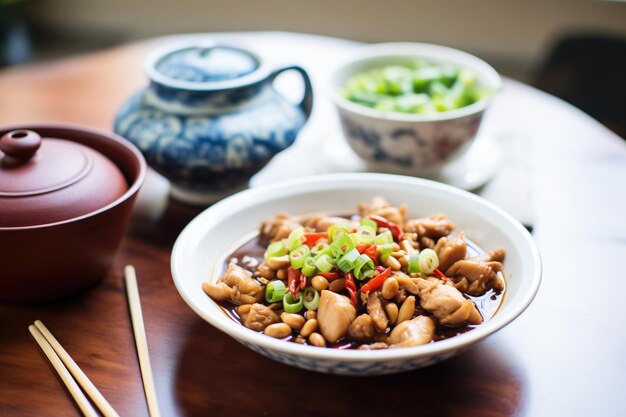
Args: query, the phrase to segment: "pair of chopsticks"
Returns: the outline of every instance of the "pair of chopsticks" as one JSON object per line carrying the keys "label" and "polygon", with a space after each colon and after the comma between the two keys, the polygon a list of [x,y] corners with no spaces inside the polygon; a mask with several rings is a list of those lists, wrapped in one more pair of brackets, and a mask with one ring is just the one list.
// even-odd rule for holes
{"label": "pair of chopsticks", "polygon": [[[59,375],[84,415],[88,417],[98,417],[98,414],[87,397],[89,397],[105,417],[119,417],[119,415],[42,322],[37,319],[28,329]],[[131,265],[125,267],[125,278],[127,295],[144,388],[149,412],[151,417],[160,417],[147,343],[135,271]]]}

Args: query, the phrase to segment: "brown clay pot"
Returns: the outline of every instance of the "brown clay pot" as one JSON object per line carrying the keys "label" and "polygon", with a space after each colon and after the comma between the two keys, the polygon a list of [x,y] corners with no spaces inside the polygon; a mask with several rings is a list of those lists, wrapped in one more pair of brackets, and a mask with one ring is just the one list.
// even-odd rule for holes
{"label": "brown clay pot", "polygon": [[54,124],[31,125],[0,127],[0,301],[42,301],[56,298],[76,292],[92,285],[104,275],[111,264],[125,230],[137,193],[145,178],[146,166],[144,159],[132,144],[114,134],[81,126]]}

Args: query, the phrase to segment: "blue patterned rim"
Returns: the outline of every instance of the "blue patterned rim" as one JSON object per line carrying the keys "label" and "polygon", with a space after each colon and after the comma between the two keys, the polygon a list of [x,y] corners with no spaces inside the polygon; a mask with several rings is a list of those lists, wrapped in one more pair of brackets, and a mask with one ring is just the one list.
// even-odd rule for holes
{"label": "blue patterned rim", "polygon": [[194,91],[217,91],[233,89],[258,83],[270,77],[271,71],[264,61],[260,56],[252,51],[231,45],[218,45],[229,49],[236,50],[251,56],[259,64],[257,68],[251,72],[238,78],[216,81],[195,82],[176,79],[163,74],[157,69],[158,65],[165,57],[182,50],[201,47],[204,45],[216,45],[212,42],[185,41],[180,43],[169,44],[152,52],[148,57],[145,63],[144,69],[151,81],[157,84],[174,89]]}

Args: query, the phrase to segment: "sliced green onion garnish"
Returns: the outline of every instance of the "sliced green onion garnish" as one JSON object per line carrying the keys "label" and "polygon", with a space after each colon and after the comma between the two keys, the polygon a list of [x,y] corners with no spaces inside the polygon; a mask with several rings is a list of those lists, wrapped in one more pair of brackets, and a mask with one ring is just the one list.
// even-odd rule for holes
{"label": "sliced green onion garnish", "polygon": [[265,253],[265,259],[282,256],[286,254],[286,248],[285,244],[281,241],[277,241],[272,243],[267,247],[267,249]]}
{"label": "sliced green onion garnish", "polygon": [[361,225],[368,226],[374,230],[374,233],[376,233],[377,229],[377,223],[372,220],[371,219],[366,217],[361,219],[360,222]]}
{"label": "sliced green onion garnish", "polygon": [[303,306],[303,297],[301,292],[297,292],[297,301],[295,300],[290,292],[286,292],[283,298],[283,308],[285,312],[290,313],[296,313],[302,310]]}
{"label": "sliced green onion garnish", "polygon": [[419,254],[419,266],[422,272],[426,274],[432,273],[439,265],[439,260],[437,255],[435,251],[429,248],[422,250]]}
{"label": "sliced green onion garnish", "polygon": [[302,245],[291,251],[289,255],[292,268],[297,269],[301,268],[304,265],[305,259],[309,254],[309,249],[306,245]]}
{"label": "sliced green onion garnish", "polygon": [[354,249],[355,246],[348,234],[341,232],[337,237],[330,246],[330,255],[335,259],[337,259],[346,253]]}
{"label": "sliced green onion garnish", "polygon": [[365,243],[372,244],[376,236],[376,229],[375,229],[368,225],[362,225],[357,229],[357,233],[360,239],[360,243]]}
{"label": "sliced green onion garnish", "polygon": [[348,235],[351,240],[353,245],[356,246],[362,243],[361,240],[360,235],[357,233],[352,233]]}
{"label": "sliced green onion garnish", "polygon": [[329,244],[325,242],[321,242],[319,243],[318,243],[312,247],[311,247],[310,251],[312,255],[316,256],[324,252],[329,246]]}
{"label": "sliced green onion garnish", "polygon": [[340,224],[336,224],[331,226],[330,226],[327,231],[328,237],[330,242],[334,242],[339,236],[341,232],[345,234],[349,233],[350,230],[346,227],[345,227]]}
{"label": "sliced green onion garnish", "polygon": [[268,283],[265,290],[265,298],[267,302],[272,303],[282,300],[286,292],[286,288],[284,283],[280,280],[276,280]]}
{"label": "sliced green onion garnish", "polygon": [[378,245],[378,248],[380,252],[380,256],[379,257],[381,261],[385,261],[389,255],[393,252],[393,245],[390,243],[385,243],[387,244]]}
{"label": "sliced green onion garnish", "polygon": [[408,267],[408,272],[411,273],[417,273],[421,272],[421,270],[419,264],[419,251],[415,250],[414,250],[409,254]]}
{"label": "sliced green onion garnish", "polygon": [[320,296],[318,291],[314,287],[310,286],[304,290],[303,302],[304,306],[307,310],[316,310],[318,306]]}
{"label": "sliced green onion garnish", "polygon": [[340,258],[337,262],[337,267],[343,271],[344,273],[348,272],[353,269],[355,263],[360,254],[357,249],[352,249],[352,250]]}
{"label": "sliced green onion garnish", "polygon": [[353,271],[355,278],[361,280],[365,279],[364,273],[371,270],[374,270],[374,263],[371,258],[367,255],[361,254],[356,260],[354,264]]}
{"label": "sliced green onion garnish", "polygon": [[323,272],[330,272],[334,266],[334,262],[332,258],[327,254],[323,254],[315,260],[315,264],[317,268],[318,269]]}
{"label": "sliced green onion garnish", "polygon": [[314,276],[316,271],[316,264],[314,258],[310,256],[308,256],[304,261],[301,271],[305,276],[310,277]]}
{"label": "sliced green onion garnish", "polygon": [[289,235],[287,243],[287,248],[290,252],[302,245],[304,232],[304,228],[300,227],[298,228],[293,230]]}
{"label": "sliced green onion garnish", "polygon": [[374,244],[379,245],[387,244],[389,243],[393,243],[393,236],[390,230],[387,230],[377,235],[374,239]]}

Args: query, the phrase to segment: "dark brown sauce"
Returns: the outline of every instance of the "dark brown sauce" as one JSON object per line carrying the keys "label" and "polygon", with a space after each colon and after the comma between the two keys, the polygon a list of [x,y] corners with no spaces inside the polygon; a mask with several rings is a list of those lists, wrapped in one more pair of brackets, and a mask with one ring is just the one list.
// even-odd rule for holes
{"label": "dark brown sauce", "polygon": [[[464,295],[475,303],[484,320],[480,325],[466,325],[455,327],[437,325],[434,340],[435,342],[453,337],[467,332],[479,327],[492,318],[499,308],[505,291],[497,293],[490,290],[480,296]],[[220,276],[225,272],[230,262],[237,264],[252,274],[263,260],[266,246],[257,236],[247,241],[228,256],[218,272]],[[232,319],[243,326],[241,319],[236,310],[237,305],[226,300],[219,303],[225,313]],[[344,337],[329,347],[340,349],[354,349],[362,344],[353,342]],[[470,257],[485,256],[486,252],[473,242],[467,239],[467,252]],[[431,315],[420,308],[418,304],[416,308],[416,314]],[[295,333],[282,340],[291,341],[298,335]],[[357,315],[367,312],[360,306],[357,310]],[[392,330],[388,328],[386,332],[381,335],[381,339]]]}

